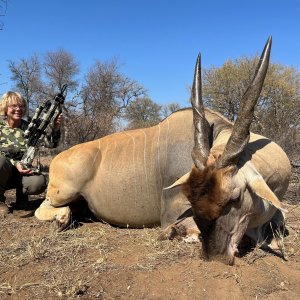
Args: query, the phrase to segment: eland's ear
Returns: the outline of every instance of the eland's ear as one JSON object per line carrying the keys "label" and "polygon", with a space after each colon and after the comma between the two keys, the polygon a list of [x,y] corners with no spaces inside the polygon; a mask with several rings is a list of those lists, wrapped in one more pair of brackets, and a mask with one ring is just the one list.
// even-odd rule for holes
{"label": "eland's ear", "polygon": [[163,188],[164,190],[171,189],[175,187],[179,186],[185,183],[189,177],[191,172],[189,172],[187,173],[178,179],[171,185],[167,187]]}
{"label": "eland's ear", "polygon": [[257,195],[264,200],[267,201],[274,206],[283,212],[288,212],[287,210],[283,208],[282,204],[275,194],[273,192],[268,186],[262,177],[260,178],[256,178],[251,181],[247,183],[251,190]]}
{"label": "eland's ear", "polygon": [[265,201],[269,202],[271,204],[281,211],[284,212],[289,212],[285,209],[284,209],[282,204],[278,198],[274,193],[269,187],[263,178],[250,161],[247,161],[241,169],[245,176],[247,185],[253,193],[254,193]]}

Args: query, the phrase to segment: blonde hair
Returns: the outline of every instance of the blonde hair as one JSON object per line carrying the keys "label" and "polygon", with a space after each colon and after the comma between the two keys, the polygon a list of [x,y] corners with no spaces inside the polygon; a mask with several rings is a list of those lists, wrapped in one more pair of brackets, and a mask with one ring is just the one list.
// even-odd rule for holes
{"label": "blonde hair", "polygon": [[3,95],[0,102],[0,115],[5,116],[7,115],[8,106],[11,105],[15,104],[24,106],[26,108],[24,108],[22,117],[24,117],[27,113],[27,103],[25,99],[17,92],[16,92],[9,91],[4,94]]}

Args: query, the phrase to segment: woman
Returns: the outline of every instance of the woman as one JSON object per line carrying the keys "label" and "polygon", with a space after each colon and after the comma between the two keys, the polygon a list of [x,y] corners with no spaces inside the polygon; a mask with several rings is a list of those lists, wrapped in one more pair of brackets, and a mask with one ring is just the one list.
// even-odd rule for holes
{"label": "woman", "polygon": [[[6,203],[4,194],[7,189],[16,189],[16,205],[20,204],[20,202],[29,200],[27,195],[36,195],[42,193],[46,188],[46,181],[44,175],[40,174],[33,174],[32,170],[22,165],[20,161],[26,149],[26,142],[24,138],[24,132],[28,126],[29,123],[23,119],[27,112],[27,104],[24,98],[19,93],[9,91],[3,95],[0,104],[0,215],[8,214],[10,210]],[[54,129],[51,136],[46,136],[47,144],[52,146],[53,148],[57,146],[60,135],[60,126],[62,122],[62,117],[61,115],[54,121]]]}

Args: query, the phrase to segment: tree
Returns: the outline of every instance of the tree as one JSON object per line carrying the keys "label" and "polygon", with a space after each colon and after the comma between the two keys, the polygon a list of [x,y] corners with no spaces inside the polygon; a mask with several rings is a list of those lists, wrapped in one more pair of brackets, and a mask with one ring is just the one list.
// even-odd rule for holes
{"label": "tree", "polygon": [[41,79],[41,69],[40,62],[37,55],[33,55],[26,59],[22,59],[17,63],[9,60],[9,68],[12,74],[11,78],[15,83],[15,87],[23,96],[28,103],[30,109],[34,109],[38,105],[39,101],[39,95],[41,91],[42,87]]}
{"label": "tree", "polygon": [[300,117],[300,73],[292,67],[288,67],[278,64],[272,64],[268,71],[268,75],[265,82],[259,104],[255,113],[255,119],[252,129],[270,138],[280,144],[290,156],[299,151]]}
{"label": "tree", "polygon": [[40,62],[37,55],[21,59],[18,63],[11,61],[9,67],[12,74],[11,78],[14,82],[16,87],[24,96],[28,102],[32,111],[40,102],[53,97],[59,91],[61,91],[63,85],[67,84],[67,94],[65,106],[64,147],[98,138],[115,131],[124,110],[131,101],[146,94],[145,89],[135,81],[122,74],[119,70],[119,66],[116,60],[105,62],[97,61],[85,75],[82,81],[82,87],[79,88],[79,79],[75,79],[79,72],[78,64],[72,54],[62,49],[55,52],[48,52]]}
{"label": "tree", "polygon": [[59,49],[58,51],[52,52],[47,52],[45,56],[43,65],[44,67],[45,75],[48,80],[48,90],[51,90],[47,93],[51,93],[57,89],[61,91],[63,85],[67,84],[69,90],[74,90],[78,86],[78,82],[74,78],[79,72],[79,65],[76,61],[72,54],[63,49]]}
{"label": "tree", "polygon": [[[274,64],[270,63],[268,71],[260,97],[255,112],[255,117],[252,126],[252,130],[271,138],[282,146],[287,151],[298,148],[294,143],[295,139],[295,135],[299,135],[300,123],[299,125],[300,103],[300,74],[296,69],[278,64]],[[259,57],[249,58],[244,57],[234,61],[228,60],[222,67],[218,68],[213,67],[204,71],[203,76],[203,98],[206,105],[220,112],[232,121],[234,121],[238,113],[240,101],[244,93],[251,82]]]}
{"label": "tree", "polygon": [[240,98],[241,99],[246,89],[249,85],[253,76],[257,61],[257,59],[249,59],[244,57],[236,60],[235,61],[229,60],[220,68],[213,67],[204,70],[203,79],[203,96],[205,104],[213,109],[218,111],[228,118],[229,120],[234,121],[239,109]]}
{"label": "tree", "polygon": [[130,103],[130,105],[125,109],[124,117],[129,123],[127,127],[128,129],[148,127],[157,124],[161,119],[160,113],[161,109],[161,106],[152,101],[150,98],[144,97],[142,98],[138,98]]}
{"label": "tree", "polygon": [[[73,78],[78,74],[79,70],[78,64],[72,55],[64,50],[59,50],[56,52],[49,52],[45,55],[43,60],[40,60],[36,54],[31,56],[28,58],[22,58],[19,62],[9,61],[9,68],[12,74],[11,79],[15,84],[15,88],[20,91],[27,101],[31,109],[35,109],[45,98],[52,98],[57,91],[61,91],[63,85],[68,84],[68,91],[73,90],[78,86],[78,82]],[[40,78],[46,78],[48,82],[44,81]]]}
{"label": "tree", "polygon": [[[15,83],[15,87],[23,96],[27,101],[29,106],[29,110],[28,114],[32,114],[36,107],[47,99],[52,99],[57,92],[61,91],[64,84],[67,84],[67,92],[74,91],[74,93],[71,97],[71,101],[66,101],[65,105],[66,115],[70,116],[71,111],[70,107],[76,107],[78,103],[74,99],[78,99],[78,92],[75,91],[78,85],[78,81],[74,79],[79,71],[78,63],[75,60],[72,54],[62,49],[55,52],[48,52],[41,61],[36,54],[28,58],[22,58],[19,62],[9,61],[9,68],[12,74],[11,79]],[[68,137],[71,129],[67,126],[64,126],[63,130],[63,137]],[[42,81],[42,78],[46,78],[47,81]],[[67,121],[65,125],[69,125]]]}
{"label": "tree", "polygon": [[73,111],[74,117],[69,118],[69,123],[72,129],[72,143],[82,142],[96,139],[116,131],[118,121],[121,117],[123,111],[128,105],[132,101],[138,97],[146,94],[145,89],[135,81],[122,74],[119,70],[119,66],[116,60],[112,60],[107,62],[96,61],[85,76],[83,86],[80,92],[80,98],[81,102]]}

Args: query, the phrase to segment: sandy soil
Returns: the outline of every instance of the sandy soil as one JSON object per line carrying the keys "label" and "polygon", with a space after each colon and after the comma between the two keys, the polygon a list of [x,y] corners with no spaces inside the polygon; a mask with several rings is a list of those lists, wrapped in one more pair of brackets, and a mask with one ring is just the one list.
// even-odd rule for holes
{"label": "sandy soil", "polygon": [[[243,299],[300,299],[300,221],[299,186],[300,170],[296,168],[284,203],[289,210],[287,221],[288,236],[284,238],[284,259],[256,248],[248,251],[236,259],[234,266],[228,266],[218,262],[206,262],[201,257],[200,244],[189,244],[179,241],[156,241],[160,228],[135,230],[131,229],[122,229],[98,222],[86,217],[82,220],[75,218],[70,230],[58,233],[54,223],[40,222],[33,217],[34,208],[41,202],[42,198],[31,198],[31,209],[25,211],[19,210],[4,218],[0,218],[0,299],[167,299],[228,299],[232,300]],[[14,194],[10,192],[6,194],[13,200]]]}

